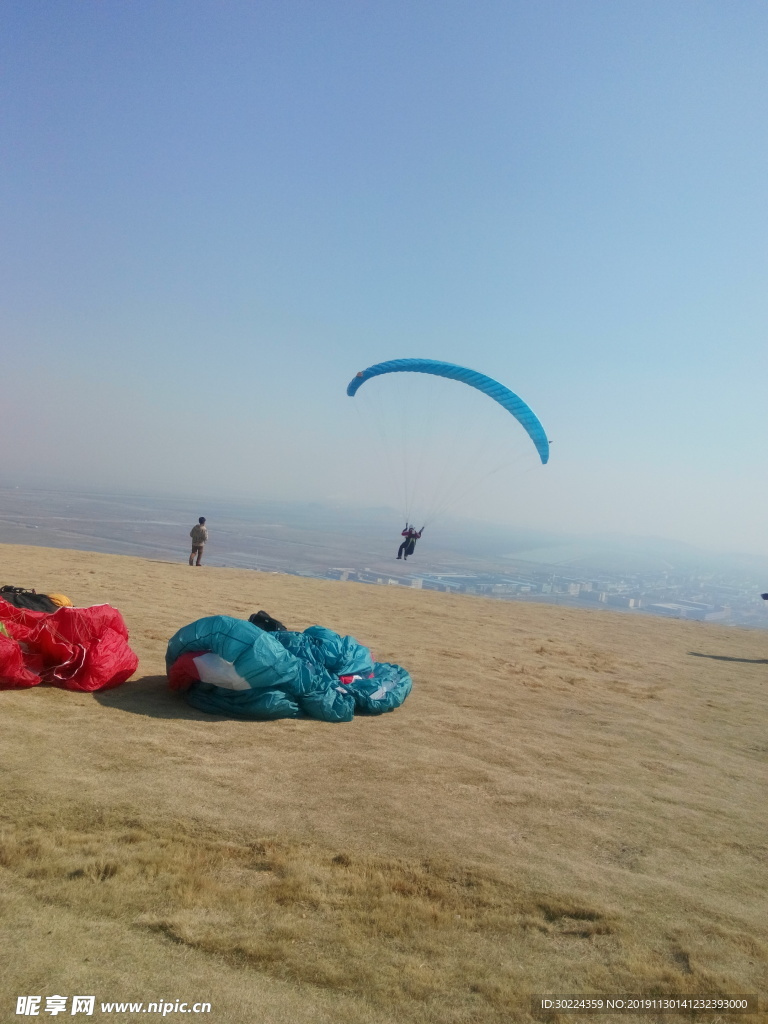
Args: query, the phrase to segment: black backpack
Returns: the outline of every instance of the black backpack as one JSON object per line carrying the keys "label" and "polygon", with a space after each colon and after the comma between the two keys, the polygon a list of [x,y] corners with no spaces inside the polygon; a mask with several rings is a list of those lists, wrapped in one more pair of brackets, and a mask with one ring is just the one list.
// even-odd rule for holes
{"label": "black backpack", "polygon": [[262,610],[251,615],[248,620],[259,628],[267,632],[284,631],[288,629],[282,623],[275,619],[266,612]]}
{"label": "black backpack", "polygon": [[46,595],[37,593],[33,590],[7,585],[0,587],[0,597],[15,607],[25,609],[43,612],[57,612],[58,606]]}

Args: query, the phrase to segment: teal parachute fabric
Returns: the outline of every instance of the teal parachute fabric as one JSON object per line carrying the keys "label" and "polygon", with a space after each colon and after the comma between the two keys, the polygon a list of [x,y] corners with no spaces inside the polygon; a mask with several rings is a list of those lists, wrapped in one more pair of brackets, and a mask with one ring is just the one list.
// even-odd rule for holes
{"label": "teal parachute fabric", "polygon": [[324,667],[337,675],[351,675],[373,671],[373,661],[370,651],[350,636],[342,637],[330,630],[320,626],[311,626],[302,633],[287,631],[279,631],[271,634],[289,652],[307,662]]}
{"label": "teal parachute fabric", "polygon": [[266,633],[250,622],[225,616],[213,616],[196,621],[182,628],[170,639],[165,660],[171,687],[183,691],[188,703],[206,712],[262,720],[308,716],[329,722],[351,721],[355,713],[378,714],[398,708],[409,694],[412,684],[409,674],[401,666],[374,663],[370,651],[351,637],[343,637],[323,627],[314,626],[301,633],[286,631]]}
{"label": "teal parachute fabric", "polygon": [[394,372],[414,372],[430,374],[460,381],[484,393],[501,405],[523,426],[537,449],[542,463],[546,464],[549,457],[549,443],[542,425],[536,416],[526,403],[508,388],[492,378],[473,370],[450,363],[433,360],[412,358],[392,360],[374,365],[358,373],[347,386],[347,395],[353,397],[362,384],[373,377]]}

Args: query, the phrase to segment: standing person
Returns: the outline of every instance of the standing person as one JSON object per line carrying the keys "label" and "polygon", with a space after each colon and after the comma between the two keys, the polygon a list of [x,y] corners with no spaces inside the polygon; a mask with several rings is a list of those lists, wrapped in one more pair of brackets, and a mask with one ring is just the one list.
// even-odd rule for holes
{"label": "standing person", "polygon": [[[190,536],[192,540],[192,548],[189,560],[189,566],[194,564],[200,567],[203,552],[203,548],[208,539],[208,532],[205,524],[206,520],[205,517],[200,517],[197,523],[190,532]],[[195,555],[197,559],[195,564]]]}

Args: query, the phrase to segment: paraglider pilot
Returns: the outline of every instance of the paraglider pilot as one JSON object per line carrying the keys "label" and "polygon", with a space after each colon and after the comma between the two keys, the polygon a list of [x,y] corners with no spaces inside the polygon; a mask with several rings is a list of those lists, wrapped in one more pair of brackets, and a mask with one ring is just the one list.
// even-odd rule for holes
{"label": "paraglider pilot", "polygon": [[421,538],[424,529],[424,525],[420,531],[416,531],[414,527],[406,523],[405,529],[400,533],[405,539],[401,544],[396,558],[406,560],[408,556],[414,554],[415,545],[416,541]]}

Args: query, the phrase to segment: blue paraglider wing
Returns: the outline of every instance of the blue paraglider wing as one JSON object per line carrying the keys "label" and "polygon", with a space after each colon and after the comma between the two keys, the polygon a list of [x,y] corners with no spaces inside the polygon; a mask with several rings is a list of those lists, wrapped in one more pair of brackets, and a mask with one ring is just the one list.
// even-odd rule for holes
{"label": "blue paraglider wing", "polygon": [[514,416],[526,431],[537,449],[542,463],[546,464],[549,457],[549,443],[541,423],[531,409],[520,397],[496,380],[476,371],[450,363],[425,359],[396,359],[374,365],[357,374],[347,387],[347,395],[353,397],[362,384],[373,377],[394,372],[416,372],[430,374],[460,381],[488,395]]}

